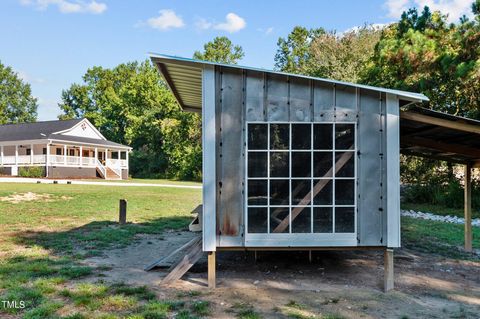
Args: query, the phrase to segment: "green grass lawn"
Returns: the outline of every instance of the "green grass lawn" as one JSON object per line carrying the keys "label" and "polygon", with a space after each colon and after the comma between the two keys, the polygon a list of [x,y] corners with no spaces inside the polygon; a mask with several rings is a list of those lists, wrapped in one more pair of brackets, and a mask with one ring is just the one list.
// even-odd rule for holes
{"label": "green grass lawn", "polygon": [[[135,240],[136,233],[161,234],[167,229],[185,229],[191,219],[190,211],[201,202],[201,189],[149,187],[133,187],[45,184],[12,184],[0,183],[0,198],[29,192],[49,196],[48,200],[26,201],[15,203],[0,201],[0,300],[26,300],[26,309],[13,309],[0,306],[0,318],[7,314],[13,318],[128,318],[133,319],[166,318],[196,318],[208,316],[211,304],[202,300],[202,296],[196,293],[179,295],[173,300],[158,299],[148,287],[133,287],[122,284],[108,285],[101,281],[101,270],[81,264],[87,256],[98,255],[111,247],[127,245]],[[431,253],[437,253],[454,258],[474,258],[456,249],[463,245],[463,226],[406,218],[402,218],[402,232],[403,244],[410,248]],[[116,223],[118,216],[118,200],[124,197],[128,202],[127,225],[120,226]],[[474,227],[474,247],[480,248],[480,230]],[[243,318],[260,318],[250,309],[245,309]],[[84,282],[83,278],[88,278],[89,283]]]}
{"label": "green grass lawn", "polygon": [[[209,310],[206,304],[200,314],[195,300],[160,300],[146,287],[133,287],[121,285],[105,285],[102,281],[86,284],[79,279],[94,276],[102,270],[82,265],[81,261],[88,256],[100,254],[107,248],[127,245],[135,239],[135,235],[141,233],[160,234],[167,229],[186,229],[192,217],[190,213],[201,201],[201,189],[189,189],[153,187],[113,187],[82,185],[27,184],[2,184],[0,186],[0,197],[30,192],[49,195],[48,200],[13,203],[0,201],[0,300],[17,301],[26,301],[26,309],[12,309],[0,304],[0,317],[6,314],[19,318],[124,318],[139,319],[172,317],[175,312],[178,318],[196,318]],[[119,226],[116,221],[118,217],[118,202],[122,197],[128,201],[127,225]]]}

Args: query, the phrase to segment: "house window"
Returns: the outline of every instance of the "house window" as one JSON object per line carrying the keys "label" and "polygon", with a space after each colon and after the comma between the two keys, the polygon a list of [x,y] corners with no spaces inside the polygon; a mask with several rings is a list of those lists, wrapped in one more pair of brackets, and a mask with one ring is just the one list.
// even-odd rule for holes
{"label": "house window", "polygon": [[43,148],[42,150],[42,154],[45,155],[47,154],[47,148]]}
{"label": "house window", "polygon": [[62,148],[56,148],[56,155],[62,155]]}
{"label": "house window", "polygon": [[247,134],[247,233],[355,233],[356,189],[355,146],[355,123],[248,123]]}
{"label": "house window", "polygon": [[31,150],[32,149],[28,148],[26,150],[26,155],[31,155]]}
{"label": "house window", "polygon": [[69,156],[75,156],[75,149],[70,149],[69,152]]}

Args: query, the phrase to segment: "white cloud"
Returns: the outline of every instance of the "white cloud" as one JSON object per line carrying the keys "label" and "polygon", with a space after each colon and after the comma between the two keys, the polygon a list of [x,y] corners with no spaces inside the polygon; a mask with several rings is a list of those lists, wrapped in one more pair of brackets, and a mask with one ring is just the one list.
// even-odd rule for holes
{"label": "white cloud", "polygon": [[363,29],[364,28],[371,30],[381,30],[389,26],[391,24],[389,23],[377,23],[375,24],[371,24],[364,26],[355,26],[348,29],[344,31],[339,33],[339,35],[347,34],[348,33],[352,32],[356,33]]}
{"label": "white cloud", "polygon": [[274,27],[267,27],[269,28],[264,29],[266,28],[259,28],[256,30],[264,34],[265,35],[269,35],[274,31]]}
{"label": "white cloud", "polygon": [[45,10],[52,6],[56,6],[61,13],[80,13],[101,14],[107,9],[107,5],[105,3],[97,2],[94,0],[89,1],[75,0],[20,0],[20,4],[27,6],[32,6],[39,10]]}
{"label": "white cloud", "polygon": [[62,112],[58,105],[59,101],[55,99],[51,98],[44,98],[37,96],[36,95],[38,106],[37,112],[38,114],[38,120],[43,121],[49,120],[53,120],[57,119],[58,115],[62,114]]}
{"label": "white cloud", "polygon": [[211,22],[203,18],[198,19],[196,25],[198,29],[203,30],[212,29],[226,31],[230,33],[234,33],[239,31],[245,28],[246,24],[245,20],[241,17],[234,13],[228,13],[225,18],[225,21],[221,23]]}
{"label": "white cloud", "polygon": [[169,9],[159,10],[159,16],[150,18],[144,23],[139,23],[141,25],[145,24],[152,28],[164,31],[174,28],[180,28],[185,25],[183,19],[179,16],[172,10]]}
{"label": "white cloud", "polygon": [[431,11],[439,11],[443,14],[448,14],[448,22],[457,22],[460,17],[464,15],[472,17],[471,6],[473,0],[387,0],[384,4],[388,16],[394,18],[399,18],[403,11],[407,10],[408,8],[415,7],[421,10],[427,5]]}
{"label": "white cloud", "polygon": [[41,84],[45,83],[45,79],[41,78],[33,77],[29,75],[29,74],[21,70],[16,72],[18,77],[25,82],[30,83],[36,83]]}

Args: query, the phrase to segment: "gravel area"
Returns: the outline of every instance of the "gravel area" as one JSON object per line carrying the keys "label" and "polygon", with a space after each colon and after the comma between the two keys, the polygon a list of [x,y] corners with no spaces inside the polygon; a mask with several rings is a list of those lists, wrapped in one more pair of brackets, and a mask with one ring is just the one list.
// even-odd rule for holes
{"label": "gravel area", "polygon": [[[465,222],[464,218],[449,215],[445,216],[433,214],[434,213],[425,212],[410,210],[401,210],[401,216],[405,216],[414,218],[418,218],[428,220],[438,221],[457,224],[464,224]],[[475,218],[477,219],[472,219],[472,226],[480,227],[480,218]]]}

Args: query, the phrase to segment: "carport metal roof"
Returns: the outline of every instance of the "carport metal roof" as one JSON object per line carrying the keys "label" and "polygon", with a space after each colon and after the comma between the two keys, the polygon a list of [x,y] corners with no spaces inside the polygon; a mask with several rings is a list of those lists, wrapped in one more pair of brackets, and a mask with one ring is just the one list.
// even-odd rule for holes
{"label": "carport metal roof", "polygon": [[414,155],[462,164],[472,164],[477,167],[480,163],[480,121],[465,118],[414,106],[400,112],[400,145],[402,154]]}

